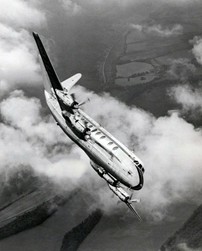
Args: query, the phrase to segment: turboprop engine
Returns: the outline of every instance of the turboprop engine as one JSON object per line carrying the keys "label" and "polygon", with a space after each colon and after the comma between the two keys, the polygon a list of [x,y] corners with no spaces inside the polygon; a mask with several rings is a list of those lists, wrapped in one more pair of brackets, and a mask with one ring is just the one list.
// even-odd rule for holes
{"label": "turboprop engine", "polygon": [[73,109],[77,109],[79,108],[79,104],[78,103],[75,99],[73,94],[70,95],[69,93],[64,90],[56,90],[56,93],[59,98],[63,103],[66,107]]}

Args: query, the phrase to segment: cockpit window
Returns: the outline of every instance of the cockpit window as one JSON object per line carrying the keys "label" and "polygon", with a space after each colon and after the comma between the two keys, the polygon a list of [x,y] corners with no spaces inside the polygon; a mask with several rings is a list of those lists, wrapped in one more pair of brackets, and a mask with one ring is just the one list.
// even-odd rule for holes
{"label": "cockpit window", "polygon": [[104,134],[102,137],[101,135],[101,139],[104,139],[105,138]]}
{"label": "cockpit window", "polygon": [[92,132],[98,131],[97,130],[97,129],[93,129]]}
{"label": "cockpit window", "polygon": [[108,145],[112,145],[113,143],[114,142],[109,142]]}
{"label": "cockpit window", "polygon": [[97,133],[96,131],[96,135],[98,135],[102,133],[98,131]]}
{"label": "cockpit window", "polygon": [[88,127],[91,128],[94,126],[90,124]]}

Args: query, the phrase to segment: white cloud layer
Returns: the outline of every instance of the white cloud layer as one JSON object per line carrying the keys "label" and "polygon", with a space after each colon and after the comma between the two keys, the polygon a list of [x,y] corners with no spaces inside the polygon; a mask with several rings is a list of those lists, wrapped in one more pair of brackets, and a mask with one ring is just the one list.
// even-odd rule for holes
{"label": "white cloud layer", "polygon": [[[140,5],[140,1],[138,0],[123,0],[125,1],[119,0],[110,0],[106,1],[100,0],[84,0],[86,1],[80,0],[60,0],[67,6],[65,7],[69,7],[69,10],[72,9],[72,6],[78,8],[83,9],[81,10],[88,9],[93,9],[98,11],[101,10],[108,10],[108,8],[118,7],[123,9],[128,7],[128,8],[132,7],[136,5]],[[200,0],[153,0],[152,3],[155,4],[160,4],[164,3],[168,4],[168,3],[176,5],[192,4],[195,3],[200,2]],[[146,3],[150,4],[152,2],[149,0],[142,0],[141,3],[142,4]]]}
{"label": "white cloud layer", "polygon": [[171,90],[171,94],[177,102],[177,103],[181,104],[183,109],[185,112],[189,111],[193,111],[195,115],[200,115],[202,111],[202,90],[198,89],[194,89],[192,88],[188,85],[185,85],[181,86],[177,86],[172,88]]}
{"label": "white cloud layer", "polygon": [[169,68],[167,72],[170,75],[168,76],[174,79],[182,82],[187,81],[188,81],[189,77],[193,76],[196,70],[196,68],[194,64],[190,62],[190,60],[186,58],[179,58],[175,59],[170,59],[169,62]]}
{"label": "white cloud layer", "polygon": [[193,47],[192,51],[196,59],[199,64],[202,64],[202,38],[197,36],[195,36],[191,42],[192,44],[193,42]]}
{"label": "white cloud layer", "polygon": [[82,11],[82,7],[75,2],[70,0],[60,0],[60,3],[61,1],[63,7],[67,13],[68,15],[73,16],[81,13]]}
{"label": "white cloud layer", "polygon": [[177,246],[178,250],[181,251],[202,251],[202,248],[191,248],[185,243],[179,243]]}
{"label": "white cloud layer", "polygon": [[[202,174],[202,169],[201,165],[202,161],[201,151],[202,139],[202,131],[199,129],[195,129],[193,125],[180,118],[177,112],[167,117],[163,117],[156,119],[151,115],[142,110],[135,108],[130,108],[111,97],[107,95],[101,97],[94,94],[87,93],[83,88],[77,87],[76,92],[78,96],[89,97],[91,101],[84,106],[90,115],[97,120],[122,142],[132,149],[134,147],[135,151],[145,164],[145,183],[144,187],[138,194],[142,200],[142,210],[158,218],[162,218],[166,208],[174,203],[187,200],[198,201],[198,195],[202,188],[200,178]],[[109,195],[105,196],[109,199]]]}
{"label": "white cloud layer", "polygon": [[0,12],[0,22],[2,22],[12,26],[13,27],[25,27],[23,28],[36,27],[42,25],[45,21],[45,14],[37,8],[36,9],[37,1],[32,0],[30,1],[18,0],[0,0],[1,11]]}
{"label": "white cloud layer", "polygon": [[37,84],[41,78],[39,72],[39,66],[37,63],[36,54],[36,50],[33,44],[33,40],[30,34],[26,29],[31,28],[39,27],[45,23],[45,15],[42,11],[38,9],[39,2],[34,0],[29,2],[21,0],[10,0],[6,1],[0,0],[1,11],[0,12],[0,78],[0,86],[1,96],[5,95],[5,92],[16,88],[17,87],[29,84]]}
{"label": "white cloud layer", "polygon": [[27,83],[32,84],[37,84],[41,79],[39,72],[40,68],[37,62],[37,56],[35,47],[33,45],[32,39],[30,35],[27,31],[23,30],[17,31],[6,25],[0,24],[0,74],[1,75],[0,86],[1,92],[13,89],[19,86],[27,85]]}
{"label": "white cloud layer", "polygon": [[[202,161],[201,151],[202,139],[202,133],[200,129],[194,129],[193,125],[188,123],[184,120],[176,113],[169,116],[156,119],[151,115],[142,110],[135,108],[130,108],[111,97],[107,95],[99,96],[93,93],[87,91],[81,87],[76,87],[75,91],[78,97],[90,97],[90,102],[85,105],[85,110],[95,119],[99,122],[121,141],[132,149],[134,148],[137,155],[141,158],[145,165],[145,184],[142,190],[135,195],[141,198],[141,211],[155,218],[161,219],[166,211],[165,209],[174,203],[189,200],[198,203],[198,195],[202,188],[201,179],[202,173],[202,169],[201,165]],[[116,199],[112,200],[106,183],[99,178],[91,169],[88,159],[77,146],[72,144],[64,134],[49,117],[42,117],[41,112],[41,105],[39,100],[35,98],[28,98],[20,91],[14,91],[9,98],[1,102],[0,107],[1,114],[3,121],[0,125],[0,151],[1,167],[8,171],[21,165],[26,166],[30,166],[40,173],[45,174],[59,184],[67,184],[63,186],[71,190],[74,186],[69,184],[76,184],[77,179],[82,177],[79,183],[81,187],[100,199],[97,203],[111,214],[116,209],[123,207],[116,205]],[[71,182],[63,182],[69,178]],[[84,174],[88,171],[88,176]]]}
{"label": "white cloud layer", "polygon": [[56,181],[59,179],[61,181],[68,178],[79,178],[86,170],[86,166],[85,161],[79,161],[79,154],[71,152],[72,143],[64,136],[63,132],[59,129],[54,121],[49,117],[42,117],[41,112],[42,107],[40,101],[35,98],[29,98],[25,97],[22,91],[14,91],[8,98],[0,103],[0,110],[3,121],[0,125],[0,151],[1,167],[0,171],[6,169],[8,173],[11,170],[20,166],[30,166],[38,173],[45,174]]}
{"label": "white cloud layer", "polygon": [[163,27],[159,24],[150,26],[146,25],[134,24],[130,24],[130,25],[132,28],[137,30],[143,32],[160,36],[165,37],[167,37],[179,35],[183,33],[183,29],[182,25],[178,24],[176,24],[171,27]]}

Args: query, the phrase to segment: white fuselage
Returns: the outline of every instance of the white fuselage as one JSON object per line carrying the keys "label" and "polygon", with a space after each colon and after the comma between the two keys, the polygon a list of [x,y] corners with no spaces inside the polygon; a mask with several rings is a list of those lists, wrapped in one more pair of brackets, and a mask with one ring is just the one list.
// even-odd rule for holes
{"label": "white fuselage", "polygon": [[116,139],[108,132],[96,122],[80,109],[76,109],[75,114],[70,114],[69,116],[70,121],[77,121],[81,126],[86,124],[90,130],[90,134],[87,140],[84,140],[79,137],[78,136],[73,129],[75,127],[70,124],[66,120],[62,115],[62,112],[57,99],[52,95],[45,91],[45,95],[47,103],[54,117],[59,125],[68,136],[78,145],[84,150],[91,160],[95,165],[102,168],[109,174],[114,178],[122,183],[128,187],[135,189],[141,189],[143,180],[142,175],[143,175],[142,171],[138,166],[138,164],[142,166],[142,162],[138,159],[136,155]]}

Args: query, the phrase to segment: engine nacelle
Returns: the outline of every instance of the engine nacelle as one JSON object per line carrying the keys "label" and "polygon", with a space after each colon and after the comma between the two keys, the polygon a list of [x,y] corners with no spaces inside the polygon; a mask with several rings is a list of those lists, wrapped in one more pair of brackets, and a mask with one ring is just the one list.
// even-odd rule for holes
{"label": "engine nacelle", "polygon": [[101,176],[104,177],[102,178],[106,180],[108,184],[113,185],[111,186],[115,185],[116,181],[109,176],[109,175],[105,173]]}
{"label": "engine nacelle", "polygon": [[76,116],[70,116],[69,118],[73,127],[79,132],[86,135],[90,135],[91,132],[89,128],[87,127],[86,126],[80,118]]}
{"label": "engine nacelle", "polygon": [[69,111],[64,110],[63,109],[62,114],[65,119],[69,119],[69,115],[71,115],[67,112]]}
{"label": "engine nacelle", "polygon": [[103,168],[100,167],[96,164],[91,161],[90,163],[93,168],[99,175],[101,177],[105,180],[106,180],[106,181],[109,185],[116,186],[114,185],[118,182],[117,181],[108,175]]}
{"label": "engine nacelle", "polygon": [[66,91],[56,90],[57,95],[62,101],[64,105],[68,107],[73,109],[77,109],[79,108],[78,103],[74,100],[73,99]]}
{"label": "engine nacelle", "polygon": [[120,199],[121,200],[124,202],[128,202],[128,201],[130,198],[129,194],[126,192],[125,191],[125,190],[120,187],[112,186],[109,184],[109,187]]}

